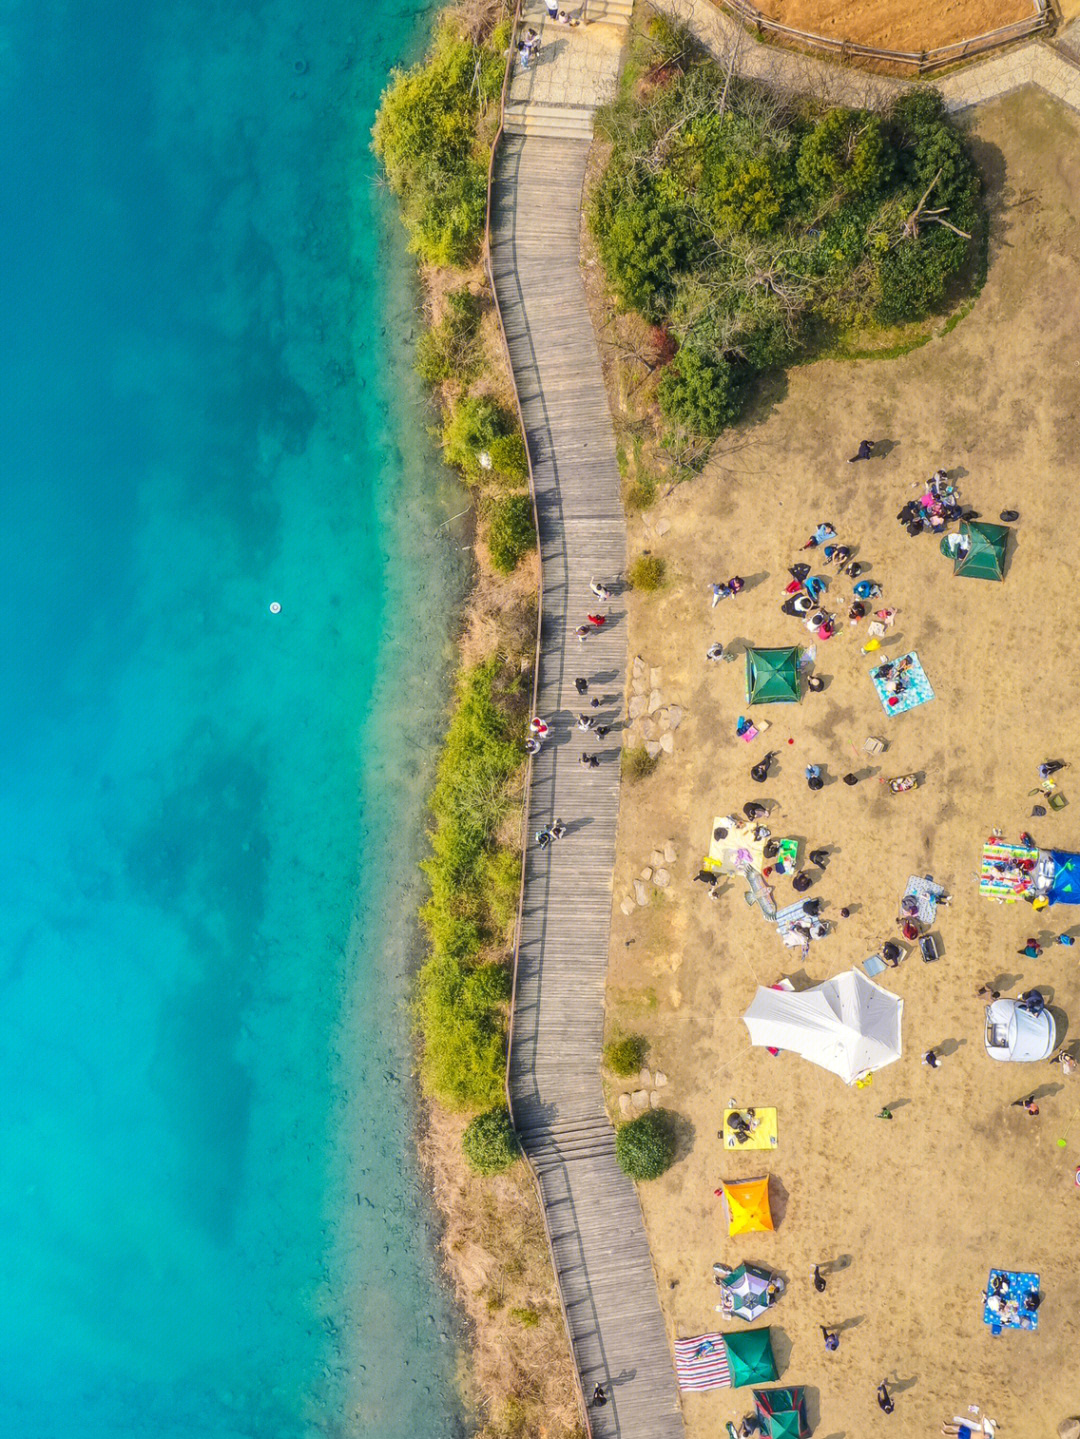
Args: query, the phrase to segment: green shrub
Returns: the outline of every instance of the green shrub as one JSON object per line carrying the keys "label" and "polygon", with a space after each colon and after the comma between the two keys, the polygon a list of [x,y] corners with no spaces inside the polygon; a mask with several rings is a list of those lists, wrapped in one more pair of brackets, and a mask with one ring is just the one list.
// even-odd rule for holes
{"label": "green shrub", "polygon": [[688,223],[684,213],[672,203],[659,198],[654,187],[648,181],[640,181],[635,196],[627,197],[615,190],[609,193],[602,188],[590,215],[591,226],[612,287],[623,305],[655,318],[661,315],[676,272],[687,262],[691,248]]}
{"label": "green shrub", "polygon": [[383,95],[373,131],[373,148],[383,165],[391,189],[400,197],[402,217],[410,233],[410,247],[429,263],[461,266],[476,255],[483,230],[486,207],[486,166],[476,143],[481,108],[500,93],[504,63],[496,35],[479,48],[458,34],[450,20],[440,25],[425,61],[405,71],[395,71]]}
{"label": "green shrub", "polygon": [[656,390],[662,413],[696,435],[713,438],[739,417],[745,404],[746,392],[741,372],[724,359],[711,358],[692,348],[684,348],[664,371]]}
{"label": "green shrub", "polygon": [[532,1308],[520,1307],[513,1307],[508,1312],[510,1318],[525,1328],[535,1328],[539,1326],[541,1319],[540,1313]]}
{"label": "green shrub", "polygon": [[[466,396],[457,397],[448,410],[443,426],[442,441],[446,461],[459,469],[467,481],[476,482],[486,476],[511,484],[521,485],[528,477],[524,446],[516,419],[487,396]],[[480,460],[482,453],[490,457],[491,469],[485,469]]]}
{"label": "green shrub", "polygon": [[617,1161],[624,1172],[633,1179],[643,1181],[655,1179],[668,1170],[674,1161],[676,1149],[674,1130],[670,1115],[661,1108],[646,1112],[622,1125],[617,1131],[615,1144]]}
{"label": "green shrub", "polygon": [[430,836],[431,854],[423,865],[431,893],[420,914],[431,944],[431,957],[418,974],[415,989],[415,1017],[422,1040],[421,1077],[425,1091],[453,1109],[487,1109],[502,1104],[506,1007],[510,992],[510,976],[506,965],[480,961],[486,948],[505,939],[515,912],[520,874],[519,855],[498,845],[497,833],[514,798],[510,785],[521,765],[520,671],[510,672],[493,659],[461,673],[430,805],[436,822]]}
{"label": "green shrub", "polygon": [[503,1172],[515,1162],[519,1153],[519,1145],[506,1107],[490,1109],[471,1120],[462,1135],[462,1147],[466,1160],[475,1172],[487,1176]]}
{"label": "green shrub", "polygon": [[622,752],[622,773],[631,783],[645,778],[653,773],[659,763],[659,755],[650,756],[644,745],[626,747]]}
{"label": "green shrub", "polygon": [[628,568],[626,578],[632,589],[653,593],[664,585],[666,574],[666,562],[662,557],[645,553],[635,558]]}
{"label": "green shrub", "polygon": [[880,190],[890,178],[893,163],[882,121],[866,112],[832,109],[802,138],[797,163],[797,176],[803,188],[820,201],[834,196],[859,197]]}
{"label": "green shrub", "polygon": [[447,312],[440,322],[422,334],[417,344],[416,370],[430,385],[454,378],[466,384],[479,370],[480,356],[477,340],[482,313],[482,301],[465,286],[447,295]]}
{"label": "green shrub", "polygon": [[945,295],[949,281],[963,263],[968,246],[963,239],[940,227],[934,227],[914,238],[901,241],[882,256],[878,270],[879,298],[875,312],[880,322],[890,324],[919,318],[940,304]]}
{"label": "green shrub", "polygon": [[509,495],[497,500],[494,507],[487,542],[491,561],[496,570],[504,574],[511,574],[523,556],[536,546],[536,536],[532,505],[529,495]]}
{"label": "green shrub", "polygon": [[604,1061],[607,1068],[620,1077],[626,1077],[638,1073],[643,1066],[647,1050],[646,1040],[640,1035],[630,1035],[611,1042],[604,1049]]}

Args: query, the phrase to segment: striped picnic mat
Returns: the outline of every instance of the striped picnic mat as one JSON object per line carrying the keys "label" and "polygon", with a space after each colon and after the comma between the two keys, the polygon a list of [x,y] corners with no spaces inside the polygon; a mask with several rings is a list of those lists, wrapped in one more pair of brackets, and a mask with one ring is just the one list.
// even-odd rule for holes
{"label": "striped picnic mat", "polygon": [[988,842],[983,846],[979,885],[980,893],[987,897],[1013,899],[1030,888],[1030,881],[1013,868],[1017,860],[1038,859],[1038,851],[1019,844]]}
{"label": "striped picnic mat", "polygon": [[680,1388],[689,1391],[702,1391],[717,1387],[731,1387],[731,1378],[722,1334],[714,1333],[689,1338],[675,1339],[675,1366]]}

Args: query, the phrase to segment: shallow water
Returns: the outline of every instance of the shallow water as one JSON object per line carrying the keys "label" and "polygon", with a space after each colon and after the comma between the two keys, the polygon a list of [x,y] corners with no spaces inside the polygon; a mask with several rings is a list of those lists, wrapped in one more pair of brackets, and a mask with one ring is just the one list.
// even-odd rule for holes
{"label": "shallow water", "polygon": [[448,621],[463,584],[458,492],[429,450],[426,403],[411,371],[412,270],[366,145],[387,69],[423,44],[426,12],[413,2],[358,11],[340,0],[37,6],[18,0],[0,14],[0,149],[7,206],[0,242],[2,524],[0,528],[2,925],[0,960],[0,1223],[0,1432],[29,1439],[355,1435],[379,1439],[459,1433],[450,1325],[412,1156],[406,993],[427,782],[449,677]]}

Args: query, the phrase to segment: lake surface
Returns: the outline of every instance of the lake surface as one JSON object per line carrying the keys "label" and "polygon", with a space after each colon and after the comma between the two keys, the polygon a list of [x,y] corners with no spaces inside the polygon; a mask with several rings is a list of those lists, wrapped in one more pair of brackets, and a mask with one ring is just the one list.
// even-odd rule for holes
{"label": "lake surface", "polygon": [[408,997],[425,803],[453,663],[448,634],[464,581],[459,492],[430,449],[426,400],[410,368],[417,299],[403,236],[368,153],[369,126],[390,67],[422,49],[432,12],[414,3],[350,7],[338,0],[32,4],[14,0],[0,8],[0,134],[6,219],[0,234],[0,519],[2,948],[0,952],[0,1432],[18,1439],[285,1439],[317,1435],[428,1439],[462,1432],[453,1383],[453,1315],[439,1284],[429,1216],[413,1159]]}

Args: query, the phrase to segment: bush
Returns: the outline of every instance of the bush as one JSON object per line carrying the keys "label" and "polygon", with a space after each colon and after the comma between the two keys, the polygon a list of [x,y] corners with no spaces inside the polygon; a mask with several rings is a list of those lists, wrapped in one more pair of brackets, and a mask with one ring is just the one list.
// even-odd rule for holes
{"label": "bush", "polygon": [[486,208],[486,167],[477,149],[477,128],[482,107],[499,95],[505,64],[495,36],[479,48],[458,34],[450,21],[440,25],[426,60],[406,71],[396,71],[382,97],[372,136],[373,149],[383,165],[391,189],[401,198],[402,217],[410,233],[410,247],[428,262],[441,265],[462,265],[475,256],[482,235]]}
{"label": "bush", "polygon": [[629,566],[626,577],[631,588],[647,592],[654,592],[664,585],[666,573],[666,563],[662,557],[649,554],[641,554]]}
{"label": "bush", "polygon": [[646,1042],[642,1036],[632,1035],[610,1042],[604,1050],[604,1061],[607,1068],[620,1077],[627,1077],[640,1071],[644,1063],[647,1050]]}
{"label": "bush", "polygon": [[712,439],[740,416],[745,403],[745,390],[742,373],[724,359],[713,359],[693,348],[684,348],[665,370],[657,387],[658,400],[663,414],[696,435]]}
{"label": "bush", "polygon": [[[486,475],[518,486],[528,478],[524,446],[516,418],[486,396],[462,396],[455,400],[446,415],[442,435],[444,454],[448,463],[458,468],[467,480],[476,483]],[[491,467],[488,471],[479,463],[482,452],[490,457]]]}
{"label": "bush", "polygon": [[687,261],[690,251],[689,226],[683,213],[672,204],[659,198],[652,184],[641,182],[635,196],[627,198],[614,188],[608,193],[602,189],[590,216],[590,223],[611,284],[622,304],[654,319],[661,315],[675,275]]}
{"label": "bush", "polygon": [[476,343],[482,314],[482,300],[465,287],[447,294],[447,313],[440,322],[422,334],[417,345],[416,370],[430,385],[454,378],[465,384],[476,375],[480,362],[480,354]]}
{"label": "bush", "polygon": [[508,1312],[511,1319],[526,1328],[535,1328],[539,1326],[541,1319],[540,1313],[534,1309],[525,1307],[513,1307]]}
{"label": "bush", "polygon": [[426,1092],[436,1097],[449,1108],[456,1110],[493,1106],[499,1102],[503,1092],[505,1061],[505,1006],[510,990],[509,974],[503,965],[492,964],[475,966],[450,958],[433,959],[423,966],[418,976],[418,1022],[423,1038],[421,1075]]}
{"label": "bush", "polygon": [[462,1135],[462,1147],[466,1160],[474,1171],[486,1177],[503,1172],[515,1162],[519,1154],[519,1145],[506,1107],[490,1109],[471,1120]]}
{"label": "bush", "polygon": [[935,227],[917,237],[902,241],[883,255],[878,268],[879,299],[874,313],[880,322],[890,324],[920,318],[942,302],[950,279],[963,263],[967,249],[966,241],[939,227]]}
{"label": "bush", "polygon": [[670,1115],[661,1109],[647,1111],[619,1127],[615,1142],[617,1161],[624,1172],[634,1180],[643,1181],[655,1179],[668,1170],[674,1161],[676,1148],[674,1131]]}
{"label": "bush", "polygon": [[803,137],[797,163],[797,174],[802,187],[820,201],[834,197],[860,197],[880,190],[890,178],[893,162],[881,121],[867,112],[832,109]]}
{"label": "bush", "polygon": [[499,499],[495,504],[487,541],[491,561],[496,570],[504,574],[511,574],[523,556],[536,546],[536,536],[531,499],[528,495],[511,495]]}
{"label": "bush", "polygon": [[659,755],[651,756],[643,745],[625,748],[622,753],[622,773],[630,782],[635,782],[645,778],[653,773],[659,763]]}

